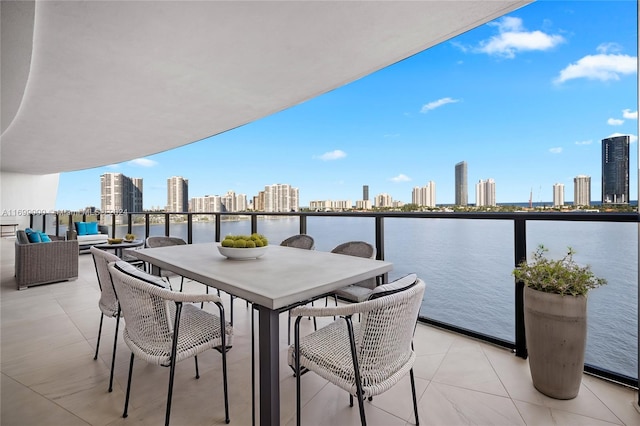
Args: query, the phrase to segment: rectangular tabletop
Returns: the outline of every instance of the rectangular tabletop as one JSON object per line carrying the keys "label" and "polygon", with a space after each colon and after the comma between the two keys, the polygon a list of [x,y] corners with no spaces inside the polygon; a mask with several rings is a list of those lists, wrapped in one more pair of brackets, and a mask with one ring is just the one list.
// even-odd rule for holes
{"label": "rectangular tabletop", "polygon": [[265,255],[257,259],[241,260],[230,260],[220,254],[215,243],[207,243],[134,250],[127,253],[156,266],[221,290],[272,310],[278,310],[299,302],[331,292],[337,289],[387,272],[392,269],[392,264],[388,262],[343,255],[313,250],[307,250],[277,246],[269,246]]}
{"label": "rectangular tabletop", "polygon": [[168,270],[252,302],[259,312],[259,372],[260,424],[278,426],[280,422],[279,361],[279,313],[288,307],[334,291],[339,288],[388,272],[392,269],[392,264],[387,262],[319,251],[276,246],[269,246],[267,252],[261,258],[246,260],[230,260],[220,254],[216,243],[207,243],[132,250],[128,253],[161,269]]}

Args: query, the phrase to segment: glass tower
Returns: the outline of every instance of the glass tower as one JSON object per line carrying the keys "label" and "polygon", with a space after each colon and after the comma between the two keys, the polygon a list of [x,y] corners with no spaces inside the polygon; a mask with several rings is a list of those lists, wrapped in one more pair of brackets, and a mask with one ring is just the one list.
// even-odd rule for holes
{"label": "glass tower", "polygon": [[464,206],[468,205],[468,197],[467,174],[467,163],[464,161],[455,164],[455,205]]}
{"label": "glass tower", "polygon": [[629,149],[630,137],[627,135],[607,138],[602,140],[602,203],[625,204],[629,204]]}

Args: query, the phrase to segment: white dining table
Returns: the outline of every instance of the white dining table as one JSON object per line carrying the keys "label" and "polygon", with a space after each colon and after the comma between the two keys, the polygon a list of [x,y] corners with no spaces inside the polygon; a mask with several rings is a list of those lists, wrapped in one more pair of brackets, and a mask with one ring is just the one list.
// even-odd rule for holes
{"label": "white dining table", "polygon": [[221,255],[216,246],[220,243],[207,243],[132,250],[126,252],[163,270],[168,270],[251,302],[259,313],[258,341],[259,353],[259,408],[261,425],[280,425],[279,353],[279,314],[294,306],[332,292],[339,288],[389,272],[394,266],[389,262],[319,251],[277,246],[269,246],[263,257],[246,260],[231,260]]}

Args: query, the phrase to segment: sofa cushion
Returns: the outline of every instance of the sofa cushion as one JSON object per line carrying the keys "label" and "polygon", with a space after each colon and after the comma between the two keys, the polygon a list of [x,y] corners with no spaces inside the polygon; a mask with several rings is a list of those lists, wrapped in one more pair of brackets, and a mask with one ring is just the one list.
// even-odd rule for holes
{"label": "sofa cushion", "polygon": [[87,223],[85,222],[74,222],[75,227],[76,229],[77,235],[87,235]]}
{"label": "sofa cushion", "polygon": [[16,238],[18,243],[21,244],[27,244],[30,242],[26,233],[24,230],[18,230],[16,233]]}
{"label": "sofa cushion", "polygon": [[98,228],[98,223],[96,222],[86,222],[86,234],[89,235],[95,235],[99,233]]}
{"label": "sofa cushion", "polygon": [[369,298],[369,300],[373,300],[382,297],[392,294],[400,292],[412,287],[416,284],[418,279],[416,274],[411,273],[390,283],[379,286],[374,289]]}
{"label": "sofa cushion", "polygon": [[32,231],[30,230],[32,232],[26,232],[28,238],[30,243],[38,243],[42,242],[39,232]]}

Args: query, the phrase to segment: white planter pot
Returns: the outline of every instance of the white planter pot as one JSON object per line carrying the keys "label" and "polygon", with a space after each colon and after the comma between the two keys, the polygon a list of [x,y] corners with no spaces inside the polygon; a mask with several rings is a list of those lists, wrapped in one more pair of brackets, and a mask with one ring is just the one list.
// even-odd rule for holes
{"label": "white planter pot", "polygon": [[587,328],[587,296],[562,296],[557,294],[541,292],[525,286],[524,301],[525,331],[531,376],[536,389],[548,396],[559,399],[571,399],[577,396],[583,375]]}

